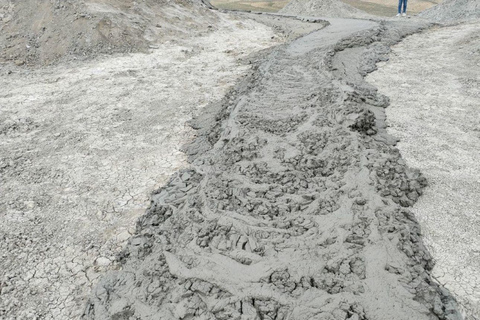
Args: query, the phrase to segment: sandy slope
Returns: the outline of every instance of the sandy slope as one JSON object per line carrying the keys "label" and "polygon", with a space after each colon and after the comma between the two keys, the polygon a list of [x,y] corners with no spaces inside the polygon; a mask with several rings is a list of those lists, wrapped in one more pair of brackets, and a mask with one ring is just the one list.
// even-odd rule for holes
{"label": "sandy slope", "polygon": [[227,89],[250,68],[237,60],[276,43],[272,30],[260,24],[223,17],[220,22],[221,30],[181,43],[164,43],[150,53],[108,57],[90,62],[64,64],[32,71],[24,68],[2,69],[0,81],[0,319],[76,319],[83,310],[86,296],[100,274],[111,267],[115,256],[133,231],[136,218],[144,213],[151,191],[163,184],[172,173],[186,165],[184,154],[179,151],[181,145],[192,138],[192,130],[184,123],[206,105],[221,98]]}
{"label": "sandy slope", "polygon": [[[398,1],[384,0],[342,0],[345,2],[362,10],[372,14],[383,16],[391,17],[397,14]],[[431,8],[437,4],[442,2],[442,0],[408,0],[408,8],[407,12],[410,14],[416,14],[427,9]]]}
{"label": "sandy slope", "polygon": [[425,11],[420,14],[421,17],[440,22],[448,22],[452,23],[464,20],[475,20],[480,18],[480,0],[446,0],[438,5]]}
{"label": "sandy slope", "polygon": [[436,261],[433,275],[457,296],[466,309],[470,319],[480,319],[480,202],[478,198],[480,191],[480,77],[480,23],[462,25],[430,31],[424,34],[414,35],[395,47],[390,62],[368,77],[368,81],[379,87],[380,91],[391,98],[391,105],[387,110],[387,119],[390,126],[389,131],[401,140],[398,146],[408,164],[424,172],[430,185],[413,209],[424,231],[425,240]]}
{"label": "sandy slope", "polygon": [[288,14],[323,17],[354,18],[368,18],[369,14],[339,0],[292,0],[283,8],[279,12],[284,14]]}

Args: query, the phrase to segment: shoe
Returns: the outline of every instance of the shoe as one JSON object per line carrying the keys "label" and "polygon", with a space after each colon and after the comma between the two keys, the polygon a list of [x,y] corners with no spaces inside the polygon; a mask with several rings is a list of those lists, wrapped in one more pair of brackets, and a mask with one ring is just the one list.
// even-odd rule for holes
{"label": "shoe", "polygon": [[396,16],[396,17],[400,17],[401,15],[399,12]]}
{"label": "shoe", "polygon": [[403,13],[402,16],[405,17],[408,15],[405,13]]}

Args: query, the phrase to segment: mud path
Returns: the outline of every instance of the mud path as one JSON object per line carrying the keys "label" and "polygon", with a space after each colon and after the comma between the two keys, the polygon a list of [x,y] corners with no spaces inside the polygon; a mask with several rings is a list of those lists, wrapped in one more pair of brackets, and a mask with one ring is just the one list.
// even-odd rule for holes
{"label": "mud path", "polygon": [[220,99],[231,86],[251,68],[239,59],[247,61],[249,54],[277,44],[278,40],[271,29],[251,21],[240,21],[224,17],[219,32],[178,43],[165,43],[151,53],[109,57],[96,61],[67,64],[33,71],[19,68],[9,75],[4,68],[0,77],[0,319],[76,319],[83,311],[86,297],[100,274],[113,267],[113,260],[133,232],[135,222],[147,207],[151,191],[164,184],[170,175],[188,164],[180,146],[193,138],[192,130],[184,123],[206,105]]}
{"label": "mud path", "polygon": [[120,258],[121,270],[106,274],[92,294],[85,316],[90,319],[364,319],[460,319],[454,300],[430,278],[432,259],[424,248],[418,223],[407,207],[413,205],[425,186],[425,179],[418,171],[408,168],[385,130],[383,109],[389,102],[362,78],[389,52],[389,46],[408,34],[420,30],[420,25],[396,23],[384,25],[363,21],[332,19],[329,27],[276,49],[265,57],[250,77],[241,82],[219,104],[210,106],[210,114],[193,121],[199,137],[188,148],[192,168],[177,173],[167,185],[155,193],[146,215],[139,220],[136,231]]}
{"label": "mud path", "polygon": [[480,23],[475,23],[434,30],[423,34],[412,36],[395,47],[390,62],[380,67],[378,71],[368,77],[368,81],[379,87],[380,91],[391,98],[391,105],[387,110],[387,119],[390,126],[389,132],[400,139],[398,147],[408,164],[421,170],[429,181],[424,195],[413,208],[425,234],[425,241],[436,261],[433,276],[456,295],[464,306],[470,319],[480,319],[480,203],[478,199],[480,192],[480,151],[480,90]]}

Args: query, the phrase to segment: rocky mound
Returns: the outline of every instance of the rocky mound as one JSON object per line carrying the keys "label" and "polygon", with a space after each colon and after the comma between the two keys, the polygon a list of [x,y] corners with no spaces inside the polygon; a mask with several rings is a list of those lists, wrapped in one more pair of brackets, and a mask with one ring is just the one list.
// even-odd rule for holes
{"label": "rocky mound", "polygon": [[311,16],[328,17],[355,18],[367,18],[370,16],[365,12],[347,4],[339,0],[291,0],[279,13]]}
{"label": "rocky mound", "polygon": [[480,18],[480,0],[447,0],[440,4],[421,13],[420,16],[434,21],[443,22],[451,22],[478,19]]}
{"label": "rocky mound", "polygon": [[87,57],[102,53],[129,52],[144,51],[155,42],[177,38],[183,35],[208,31],[215,24],[216,16],[207,9],[207,5],[200,0],[182,0],[168,1],[148,0],[144,1],[100,0],[79,1],[75,0],[24,0],[20,1],[0,0],[0,61],[13,61],[17,64],[50,64],[65,56]]}

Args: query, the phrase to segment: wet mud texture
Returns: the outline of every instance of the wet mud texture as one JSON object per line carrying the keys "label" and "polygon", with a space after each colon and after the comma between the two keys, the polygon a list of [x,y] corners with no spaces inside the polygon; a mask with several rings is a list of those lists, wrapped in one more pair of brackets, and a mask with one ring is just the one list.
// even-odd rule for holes
{"label": "wet mud texture", "polygon": [[172,174],[188,166],[186,155],[180,151],[182,145],[194,138],[194,131],[185,123],[209,104],[222,98],[234,84],[248,74],[254,54],[279,43],[278,37],[270,28],[245,19],[239,20],[227,15],[220,15],[219,29],[206,36],[185,39],[180,43],[164,43],[148,54],[133,54],[125,56],[109,56],[91,61],[73,62],[32,70],[21,67],[9,67],[10,74],[0,74],[0,320],[56,320],[79,319],[92,288],[106,271],[116,268],[115,257],[124,247],[135,230],[135,223],[149,205],[151,192],[167,183]]}
{"label": "wet mud texture", "polygon": [[84,315],[86,319],[421,319],[461,319],[455,302],[448,291],[438,286],[430,277],[433,262],[422,241],[419,226],[409,208],[421,194],[427,182],[420,173],[407,167],[385,130],[383,112],[389,101],[363,80],[363,76],[375,68],[375,63],[387,57],[389,46],[423,27],[397,24],[380,25],[368,21],[331,19],[328,27],[273,50],[250,75],[207,113],[191,124],[198,130],[198,138],[187,150],[191,160],[191,170],[180,171],[169,183],[154,194],[146,215],[139,220],[136,233],[121,256],[122,270],[106,275],[92,294]]}

